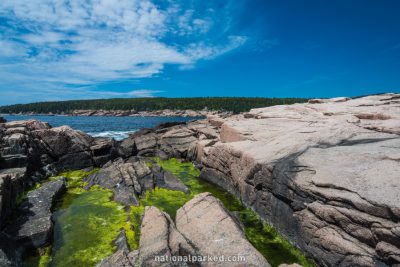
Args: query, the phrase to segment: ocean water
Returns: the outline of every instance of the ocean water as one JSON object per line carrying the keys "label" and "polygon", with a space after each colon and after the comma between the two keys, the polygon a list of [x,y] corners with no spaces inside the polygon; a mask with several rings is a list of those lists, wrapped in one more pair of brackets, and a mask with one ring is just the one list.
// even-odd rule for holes
{"label": "ocean water", "polygon": [[175,117],[114,117],[92,116],[59,116],[37,115],[4,115],[3,117],[8,121],[14,121],[32,119],[36,119],[41,121],[48,122],[51,126],[56,127],[64,125],[67,125],[74,129],[83,131],[95,137],[111,137],[117,140],[121,140],[128,137],[129,134],[143,128],[149,128],[154,127],[161,123],[170,122],[185,122],[199,118]]}

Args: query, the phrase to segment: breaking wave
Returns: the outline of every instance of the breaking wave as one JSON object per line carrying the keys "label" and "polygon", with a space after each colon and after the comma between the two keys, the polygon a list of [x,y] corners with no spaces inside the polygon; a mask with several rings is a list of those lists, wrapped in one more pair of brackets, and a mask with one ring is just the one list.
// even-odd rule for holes
{"label": "breaking wave", "polygon": [[94,137],[106,137],[113,138],[118,141],[122,140],[128,137],[130,137],[128,136],[136,131],[103,131],[105,132],[93,133],[87,133],[90,135]]}

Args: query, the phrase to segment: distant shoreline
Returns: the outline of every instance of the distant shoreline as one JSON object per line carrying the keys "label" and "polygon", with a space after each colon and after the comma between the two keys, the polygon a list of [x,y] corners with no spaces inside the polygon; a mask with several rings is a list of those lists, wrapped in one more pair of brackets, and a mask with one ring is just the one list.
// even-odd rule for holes
{"label": "distant shoreline", "polygon": [[186,110],[171,110],[165,109],[167,110],[143,111],[138,111],[116,110],[75,110],[70,112],[54,113],[39,113],[31,112],[9,113],[2,113],[1,116],[10,115],[19,116],[69,116],[73,117],[78,116],[109,117],[196,117],[203,118],[209,115],[214,115],[227,116],[232,114],[232,112],[220,111],[208,111],[204,110],[200,111]]}

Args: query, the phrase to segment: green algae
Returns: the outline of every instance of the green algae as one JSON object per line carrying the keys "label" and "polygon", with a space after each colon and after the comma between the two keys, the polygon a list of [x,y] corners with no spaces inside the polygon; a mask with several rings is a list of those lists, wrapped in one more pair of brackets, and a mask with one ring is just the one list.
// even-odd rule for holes
{"label": "green algae", "polygon": [[166,212],[174,219],[176,215],[176,211],[197,194],[204,192],[209,192],[222,201],[227,208],[238,217],[245,227],[245,233],[248,239],[266,258],[273,267],[283,263],[298,263],[304,266],[316,266],[270,226],[261,220],[253,210],[247,208],[235,197],[221,188],[198,178],[200,173],[191,162],[181,162],[175,159],[163,161],[154,157],[155,162],[163,168],[171,172],[190,189],[190,194],[161,188],[156,188],[147,192],[139,198],[139,206],[132,206],[128,211],[122,206],[111,200],[112,192],[94,185],[89,191],[84,190],[85,183],[83,179],[98,170],[96,169],[89,172],[81,171],[75,171],[63,173],[58,177],[63,176],[67,178],[68,186],[67,192],[57,205],[54,215],[55,224],[53,249],[51,255],[44,253],[36,264],[31,266],[52,266],[56,267],[83,266],[94,266],[106,257],[112,254],[116,249],[112,242],[118,235],[121,229],[125,229],[128,242],[132,250],[138,249],[139,245],[141,221],[144,214],[145,206],[155,206]]}
{"label": "green algae", "polygon": [[129,213],[127,213],[122,205],[110,200],[112,196],[112,191],[95,186],[87,191],[82,188],[85,186],[83,179],[98,170],[87,171],[75,171],[63,173],[59,175],[67,178],[67,192],[61,200],[57,203],[56,210],[53,217],[55,221],[53,250],[51,260],[47,266],[65,267],[74,266],[94,266],[106,257],[113,253],[116,249],[112,242],[118,235],[121,229],[125,229],[128,237],[132,236],[132,232],[129,221]]}
{"label": "green algae", "polygon": [[44,267],[48,266],[48,265],[51,260],[51,254],[52,248],[53,247],[49,246],[45,248],[44,249],[41,256],[39,260],[38,267]]}

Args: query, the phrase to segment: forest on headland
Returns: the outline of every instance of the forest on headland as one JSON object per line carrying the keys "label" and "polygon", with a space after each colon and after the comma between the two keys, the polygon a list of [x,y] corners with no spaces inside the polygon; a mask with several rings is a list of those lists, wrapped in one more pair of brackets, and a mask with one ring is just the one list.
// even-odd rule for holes
{"label": "forest on headland", "polygon": [[168,109],[173,110],[193,110],[197,111],[206,109],[210,110],[229,111],[236,113],[249,111],[250,109],[283,104],[289,104],[305,102],[308,99],[300,98],[268,98],[228,97],[207,97],[185,98],[158,98],[124,98],[106,99],[84,100],[76,100],[32,103],[28,104],[18,104],[0,107],[0,113],[15,114],[32,112],[30,113],[45,114],[51,113],[56,114],[68,113],[77,110],[124,110],[147,111],[152,111]]}

